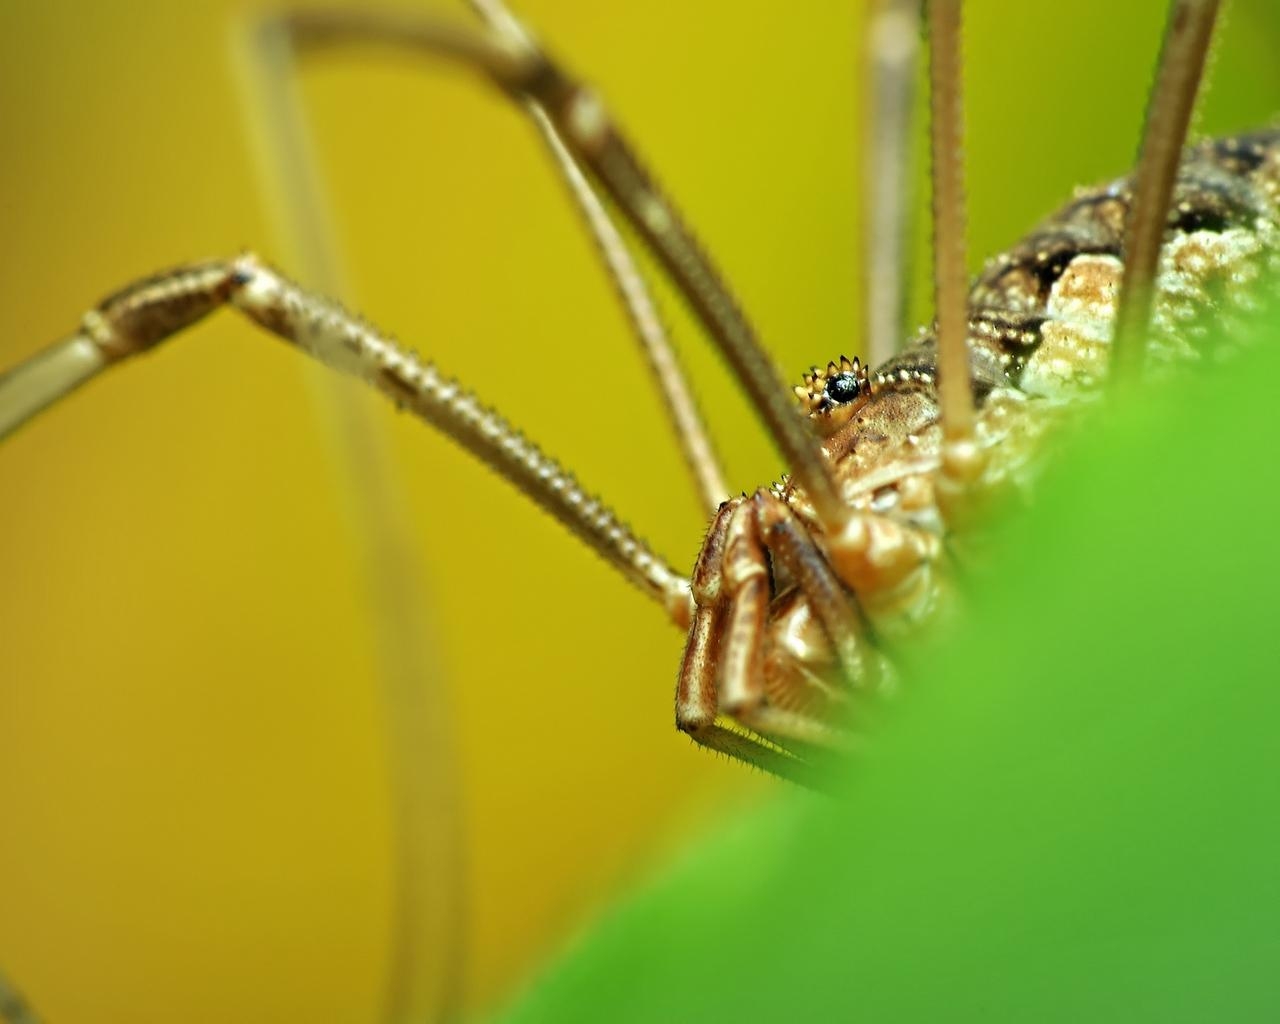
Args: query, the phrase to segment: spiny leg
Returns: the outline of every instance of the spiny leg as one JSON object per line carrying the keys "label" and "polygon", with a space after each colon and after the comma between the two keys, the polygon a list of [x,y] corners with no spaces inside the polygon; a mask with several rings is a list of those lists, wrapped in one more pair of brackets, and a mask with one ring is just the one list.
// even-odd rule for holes
{"label": "spiny leg", "polygon": [[1219,0],[1173,0],[1156,76],[1148,102],[1143,138],[1122,247],[1124,268],[1111,352],[1111,385],[1113,389],[1132,384],[1140,377],[1146,349],[1146,339],[1154,296],[1155,279],[1175,182],[1219,7]]}
{"label": "spiny leg", "polygon": [[728,286],[617,128],[596,93],[571,77],[530,39],[499,31],[485,37],[433,19],[369,13],[354,18],[329,11],[293,15],[295,30],[320,46],[337,38],[349,41],[354,29],[369,43],[428,50],[460,61],[486,74],[500,89],[540,104],[572,153],[632,223],[703,324],[787,460],[793,478],[804,489],[820,520],[832,530],[838,529],[847,515],[818,439],[808,420],[796,407]]}
{"label": "spiny leg", "polygon": [[[515,94],[511,97],[528,113],[543,139],[595,243],[626,312],[661,395],[679,443],[707,512],[712,513],[728,492],[713,445],[653,297],[623,237],[542,105],[531,96]],[[339,10],[302,11],[268,19],[259,30],[264,49],[276,54],[275,63],[284,63],[286,54],[304,57],[318,50],[375,42],[439,57],[442,53],[458,56],[447,49],[452,36],[439,25],[389,14]],[[472,0],[471,4],[499,35],[532,49],[532,35],[496,0]]]}
{"label": "spiny leg", "polygon": [[[230,261],[215,261],[178,268],[135,283],[111,296],[86,315],[79,332],[0,376],[0,438],[105,368],[147,350],[224,305],[233,305],[255,322],[333,368],[364,379],[396,403],[449,435],[551,514],[645,594],[657,601],[680,628],[687,628],[691,611],[687,583],[623,525],[608,508],[581,488],[574,478],[469,392],[340,307],[297,286],[249,255]],[[74,372],[60,377],[47,369],[69,363]]]}
{"label": "spiny leg", "polygon": [[294,343],[335,368],[361,377],[400,405],[437,427],[494,469],[557,519],[642,591],[662,605],[678,626],[687,627],[689,610],[688,585],[593,496],[584,491],[570,474],[453,380],[443,378],[431,364],[425,364],[370,327],[329,302],[308,293],[252,259],[241,259],[234,264],[237,286],[232,298],[237,307],[266,329]]}
{"label": "spiny leg", "polygon": [[910,205],[906,199],[911,186],[910,157],[921,0],[876,0],[866,33],[867,89],[867,124],[864,139],[864,267],[866,322],[865,359],[873,369],[892,356],[903,340],[906,306],[906,250]]}

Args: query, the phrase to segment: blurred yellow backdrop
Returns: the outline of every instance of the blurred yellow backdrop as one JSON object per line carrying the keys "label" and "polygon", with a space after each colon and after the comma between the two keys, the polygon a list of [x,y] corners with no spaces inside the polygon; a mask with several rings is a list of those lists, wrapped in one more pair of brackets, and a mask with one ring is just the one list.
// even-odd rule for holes
{"label": "blurred yellow backdrop", "polygon": [[[55,1021],[374,1020],[388,972],[394,886],[387,726],[361,522],[300,358],[226,313],[49,414],[0,449],[0,961]],[[682,640],[640,596],[469,457],[351,386],[390,446],[403,509],[419,543],[393,570],[422,583],[430,608],[421,626],[433,659],[423,701],[454,742],[416,751],[416,771],[441,783],[462,810],[464,869],[443,861],[430,885],[466,896],[456,931],[466,1005],[479,1008],[508,997],[610,899],[711,819],[772,792],[773,784],[700,753],[673,731],[671,691]],[[690,567],[705,524],[611,293],[528,125],[470,76],[363,57],[317,62],[303,84],[357,307],[462,378],[577,472],[680,569]],[[1,367],[70,330],[82,309],[130,278],[173,263],[252,248],[286,268],[294,261],[263,203],[233,62],[233,37],[255,10],[239,1],[44,3],[0,6]],[[520,8],[550,46],[597,84],[730,275],[787,376],[857,346],[860,3],[526,1]],[[1131,163],[1163,2],[985,3],[969,5],[972,262],[1015,239],[1080,183],[1111,175]],[[1280,19],[1267,0],[1238,0],[1225,28],[1202,128],[1219,132],[1268,120],[1280,104]],[[737,490],[774,479],[782,469],[705,344],[667,302]]]}

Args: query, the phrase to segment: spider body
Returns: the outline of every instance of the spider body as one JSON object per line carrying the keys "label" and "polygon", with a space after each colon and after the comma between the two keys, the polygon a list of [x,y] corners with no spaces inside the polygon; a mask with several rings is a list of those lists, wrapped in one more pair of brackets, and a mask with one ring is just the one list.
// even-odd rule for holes
{"label": "spider body", "polygon": [[[806,375],[795,394],[817,424],[847,503],[871,525],[884,556],[842,568],[804,491],[789,483],[722,507],[694,575],[695,598],[706,613],[705,636],[695,628],[687,650],[676,712],[682,727],[695,734],[713,725],[715,711],[726,712],[749,727],[807,744],[832,743],[830,728],[849,716],[850,696],[890,685],[894,674],[880,650],[910,639],[954,608],[956,555],[983,525],[972,520],[955,530],[942,472],[945,444],[938,390],[937,338],[924,330],[916,340],[868,375],[844,357]],[[1016,493],[1026,498],[1056,434],[1103,395],[1123,273],[1122,242],[1133,182],[1124,179],[1079,191],[1074,199],[1008,251],[989,260],[970,291],[967,344],[979,444],[987,455],[981,477],[970,485],[968,501]],[[1224,328],[1258,308],[1261,290],[1280,267],[1280,133],[1273,130],[1205,142],[1185,154],[1175,189],[1158,276],[1148,357],[1161,370],[1211,365],[1229,353],[1219,347]],[[862,620],[845,624],[847,650],[837,651],[832,632],[793,580],[805,570],[794,549],[770,544],[769,536],[792,512],[846,583],[856,591]],[[754,578],[768,579],[772,602],[763,617],[726,608],[725,594],[754,584]],[[760,636],[746,658],[731,647],[747,645],[753,628]]]}

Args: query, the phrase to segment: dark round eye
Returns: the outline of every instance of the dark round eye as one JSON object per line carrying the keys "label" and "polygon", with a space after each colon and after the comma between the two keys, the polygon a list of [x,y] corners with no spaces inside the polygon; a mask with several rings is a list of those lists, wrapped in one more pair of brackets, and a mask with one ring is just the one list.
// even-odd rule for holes
{"label": "dark round eye", "polygon": [[852,373],[841,373],[829,379],[826,385],[825,393],[829,400],[837,404],[844,404],[859,396],[861,387],[858,377]]}

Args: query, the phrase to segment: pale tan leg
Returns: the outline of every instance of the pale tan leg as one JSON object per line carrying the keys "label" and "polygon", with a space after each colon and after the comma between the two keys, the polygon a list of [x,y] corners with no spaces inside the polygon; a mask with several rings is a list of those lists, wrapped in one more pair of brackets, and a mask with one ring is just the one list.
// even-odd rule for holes
{"label": "pale tan leg", "polygon": [[[672,345],[655,300],[624,237],[543,106],[528,95],[513,94],[518,105],[527,112],[543,138],[609,274],[659,390],[676,437],[709,514],[728,494],[722,469],[688,381]],[[373,41],[439,57],[446,51],[450,35],[439,25],[433,34],[432,23],[390,14],[337,9],[298,12],[268,18],[258,27],[253,50],[264,73],[262,114],[271,135],[267,143],[275,149],[312,194],[317,191],[314,175],[303,172],[308,165],[301,110],[293,89],[294,64],[314,51],[357,46]],[[532,36],[495,0],[473,0],[472,4],[497,33],[532,47]]]}
{"label": "pale tan leg", "polygon": [[542,109],[572,156],[614,202],[657,258],[704,327],[783,454],[793,477],[803,488],[821,520],[834,532],[844,520],[845,510],[815,431],[792,399],[733,293],[707,254],[643,164],[595,92],[571,76],[530,38],[500,27],[485,34],[473,33],[444,21],[389,12],[306,11],[286,16],[292,36],[314,49],[355,40],[451,57],[484,74],[499,88]]}
{"label": "pale tan leg", "polygon": [[937,325],[939,404],[943,437],[941,489],[962,493],[981,473],[984,458],[975,441],[975,405],[970,374],[968,340],[968,272],[966,266],[966,203],[963,152],[963,85],[961,47],[961,0],[928,0],[930,71],[930,120],[935,309]]}
{"label": "pale tan leg", "polygon": [[1142,145],[1123,242],[1124,271],[1111,354],[1111,388],[1129,386],[1140,378],[1146,350],[1146,337],[1154,297],[1153,288],[1177,173],[1220,4],[1218,0],[1173,0],[1156,78],[1150,94]]}
{"label": "pale tan leg", "polygon": [[[79,332],[0,376],[0,437],[109,366],[147,350],[224,305],[233,305],[255,322],[333,368],[362,378],[397,404],[452,437],[546,510],[642,591],[655,600],[682,629],[688,625],[689,585],[567,472],[461,386],[335,304],[302,289],[249,255],[230,261],[215,261],[178,268],[132,284],[108,298],[86,315]],[[70,377],[51,375],[47,368],[59,365],[67,352],[78,355]]]}
{"label": "pale tan leg", "polygon": [[868,24],[865,58],[867,65],[867,126],[864,139],[864,268],[866,321],[865,362],[874,370],[905,342],[906,287],[907,275],[906,245],[909,238],[912,133],[921,0],[876,0]]}

